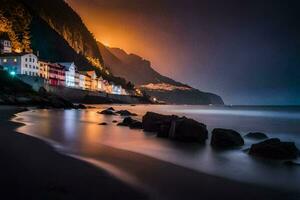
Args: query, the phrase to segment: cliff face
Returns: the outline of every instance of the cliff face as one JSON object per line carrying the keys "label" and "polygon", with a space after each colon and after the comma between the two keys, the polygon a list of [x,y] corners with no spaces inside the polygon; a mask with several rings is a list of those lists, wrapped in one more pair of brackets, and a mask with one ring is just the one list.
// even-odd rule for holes
{"label": "cliff face", "polygon": [[193,88],[187,85],[176,81],[160,74],[151,67],[151,62],[144,59],[137,55],[131,54],[127,54],[124,50],[117,48],[111,48],[107,47],[100,43],[98,45],[103,57],[105,65],[109,67],[113,74],[124,77],[128,80],[131,81],[152,96],[171,104],[199,104],[203,105],[214,104],[224,104],[222,98],[217,95],[210,93],[203,92]]}
{"label": "cliff face", "polygon": [[[99,67],[102,62],[102,58],[96,42],[79,17],[64,1],[60,0],[51,1],[25,0],[0,0],[0,32],[4,32],[7,33],[12,41],[13,51],[18,52],[39,52],[39,58],[54,61],[75,61],[78,66],[92,66]],[[89,59],[96,60],[97,64],[89,62]]]}
{"label": "cliff face", "polygon": [[31,50],[30,43],[30,29],[31,19],[32,21],[31,15],[28,11],[23,5],[18,2],[14,0],[0,0],[0,32],[2,32],[7,33],[12,42],[12,46],[14,51],[19,52],[23,51],[28,52],[32,51]]}
{"label": "cliff face", "polygon": [[61,36],[65,39],[70,46],[74,49],[77,54],[81,54],[85,56],[88,60],[92,61],[95,66],[100,67],[103,62],[102,57],[99,50],[95,39],[93,35],[89,31],[78,14],[63,0],[53,0],[49,1],[41,0],[20,0],[27,7],[36,13],[53,29]]}
{"label": "cliff face", "polygon": [[146,60],[139,56],[134,54],[128,54],[123,50],[119,48],[111,48],[107,47],[100,43],[98,43],[99,48],[103,56],[104,62],[107,67],[112,71],[112,73],[118,76],[124,77],[138,85],[143,85],[153,83],[167,83],[178,86],[188,86],[184,84],[180,83],[160,74],[154,70],[151,66],[151,62]]}
{"label": "cliff face", "polygon": [[78,15],[63,0],[53,0],[49,1],[33,0],[0,0],[0,33],[3,32],[8,33],[9,37],[12,41],[13,45],[13,50],[19,52],[39,52],[39,59],[48,60],[54,62],[70,62],[75,61],[75,63],[79,68],[79,70],[96,70],[97,74],[102,76],[107,80],[121,85],[126,88],[128,85],[126,80],[122,78],[113,76],[110,71],[104,67],[102,57],[96,41],[93,36],[88,30]]}

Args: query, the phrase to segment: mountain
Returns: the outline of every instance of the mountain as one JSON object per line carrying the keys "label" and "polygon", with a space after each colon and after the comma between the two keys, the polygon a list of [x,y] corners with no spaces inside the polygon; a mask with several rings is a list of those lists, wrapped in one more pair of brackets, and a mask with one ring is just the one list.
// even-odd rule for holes
{"label": "mountain", "polygon": [[87,59],[92,60],[98,62],[98,66],[103,63],[103,60],[95,39],[91,32],[87,28],[78,14],[63,0],[53,0],[49,1],[39,0],[19,0],[30,9],[36,13],[54,30],[67,41],[68,44],[74,49],[76,53],[84,55]]}
{"label": "mountain", "polygon": [[112,76],[110,71],[103,66],[103,59],[94,36],[89,31],[77,13],[63,0],[39,1],[41,0],[0,0],[0,33],[3,32],[7,33],[12,41],[13,50],[17,52],[23,52],[21,51],[38,53],[41,60],[48,60],[52,62],[67,62],[74,61],[79,68],[79,70],[96,70],[98,75],[102,75],[105,79],[121,85],[128,89],[131,85],[123,78]]}
{"label": "mountain", "polygon": [[217,95],[200,91],[185,84],[176,81],[172,79],[162,75],[153,69],[150,61],[146,60],[139,56],[134,54],[128,54],[123,50],[119,48],[111,48],[104,45],[98,42],[98,46],[103,57],[104,63],[111,71],[115,75],[123,77],[132,82],[144,90],[150,95],[171,104],[199,104],[203,105],[214,104],[224,104],[222,98]]}

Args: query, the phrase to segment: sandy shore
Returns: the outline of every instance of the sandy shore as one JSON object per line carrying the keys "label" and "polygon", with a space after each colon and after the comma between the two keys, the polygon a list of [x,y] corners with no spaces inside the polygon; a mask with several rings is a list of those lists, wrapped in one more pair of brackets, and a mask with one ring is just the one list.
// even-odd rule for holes
{"label": "sandy shore", "polygon": [[[117,180],[105,172],[88,164],[66,156],[61,155],[55,152],[52,147],[37,139],[12,131],[17,125],[7,121],[17,109],[10,109],[3,111],[3,108],[0,112],[0,126],[1,130],[0,149],[1,168],[0,175],[1,189],[13,199],[123,199],[145,199],[149,196]],[[116,167],[120,170],[125,172],[136,179],[139,183],[149,189],[144,191],[150,192],[149,197],[156,199],[194,199],[215,200],[221,199],[258,200],[263,199],[282,200],[293,200],[300,199],[300,194],[295,191],[276,190],[257,185],[243,183],[209,175],[192,170],[146,156],[102,145],[101,150],[94,155],[86,155],[90,158],[99,158],[104,162]]]}
{"label": "sandy shore", "polygon": [[84,162],[62,155],[56,152],[48,145],[44,142],[29,136],[17,133],[13,131],[19,124],[7,121],[14,113],[18,112],[18,108],[8,107],[0,107],[0,184],[1,198],[6,199],[36,199],[41,200],[52,199],[71,199],[69,200],[82,199],[147,199],[146,195],[138,191],[114,178],[104,171]]}

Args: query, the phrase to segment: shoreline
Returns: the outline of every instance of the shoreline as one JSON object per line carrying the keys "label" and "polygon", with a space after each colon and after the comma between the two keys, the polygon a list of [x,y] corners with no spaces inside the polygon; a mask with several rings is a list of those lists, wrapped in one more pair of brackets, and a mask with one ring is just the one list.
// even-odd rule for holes
{"label": "shoreline", "polygon": [[19,112],[19,108],[7,106],[4,111],[1,107],[0,114],[0,125],[1,129],[0,140],[0,156],[1,162],[0,169],[0,184],[2,196],[8,199],[73,199],[120,199],[124,198],[129,199],[148,199],[147,195],[141,191],[138,191],[132,187],[115,178],[105,171],[98,168],[88,163],[59,153],[52,147],[42,140],[13,131],[22,124],[9,121],[13,115]]}
{"label": "shoreline", "polygon": [[[155,199],[197,199],[201,198],[206,199],[218,199],[222,198],[231,199],[284,199],[299,199],[300,195],[290,191],[282,190],[281,191],[253,184],[243,183],[222,178],[206,174],[153,158],[136,153],[126,151],[103,145],[102,145],[100,154],[102,160],[106,163],[116,166],[121,170],[127,172],[143,182],[145,182],[149,185],[154,187],[158,194]],[[59,154],[59,157],[66,162],[68,161],[71,167],[69,168],[74,168],[73,162],[81,162],[58,153],[53,150],[55,149],[39,139],[34,138],[19,133],[20,140],[23,136],[21,143],[25,143],[25,137],[28,143],[29,140],[36,141],[33,143],[39,143],[39,145],[29,147],[39,151],[41,161],[36,158],[35,162],[54,162],[58,160],[46,159],[42,149],[47,147],[48,151],[53,151],[52,154]],[[118,190],[115,185],[110,185],[109,190]],[[66,192],[58,187],[55,191],[59,193],[63,193]],[[122,199],[135,199],[124,195],[120,195]],[[72,177],[73,182],[75,185],[79,184],[77,179]],[[18,157],[21,157],[17,149],[14,155]],[[40,174],[35,178],[39,178],[44,174]],[[57,185],[61,185],[61,181],[57,181]],[[71,177],[74,172],[68,172]],[[83,197],[86,199],[93,199],[86,196]],[[80,192],[84,195],[87,190]],[[28,158],[21,158],[25,162]],[[0,116],[0,124],[3,122]],[[97,168],[101,173],[103,170]],[[36,167],[32,168],[35,172]],[[68,199],[63,196],[62,199]],[[142,198],[146,198],[144,195]],[[83,165],[87,163],[82,163]]]}

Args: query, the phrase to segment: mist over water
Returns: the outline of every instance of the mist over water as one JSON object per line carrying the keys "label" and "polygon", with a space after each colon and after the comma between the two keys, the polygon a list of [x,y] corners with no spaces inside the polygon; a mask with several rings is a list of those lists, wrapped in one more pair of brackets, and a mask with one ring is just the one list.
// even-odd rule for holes
{"label": "mist over water", "polygon": [[[272,161],[251,157],[242,150],[249,148],[251,144],[256,143],[257,141],[246,139],[246,145],[241,148],[223,151],[217,151],[211,148],[208,140],[206,145],[180,143],[164,139],[158,138],[152,133],[145,133],[139,130],[132,130],[126,127],[119,127],[111,121],[115,120],[120,121],[124,118],[117,116],[107,116],[97,114],[97,111],[101,110],[110,106],[101,105],[94,109],[84,110],[38,110],[19,114],[15,120],[28,124],[17,129],[18,132],[40,137],[54,141],[61,147],[63,152],[100,161],[101,157],[97,157],[97,153],[102,151],[102,146],[105,145],[142,154],[202,172],[245,182],[250,182],[257,183],[274,187],[285,187],[289,189],[298,190],[300,183],[300,167],[288,167],[277,161]],[[277,137],[285,141],[294,141],[299,149],[300,145],[300,107],[224,107],[202,106],[178,106],[156,105],[138,105],[136,106],[114,106],[116,110],[127,109],[138,114],[138,119],[141,119],[144,114],[149,111],[167,114],[173,114],[190,117],[200,122],[207,124],[210,131],[214,128],[230,128],[239,131],[243,136],[249,132],[258,131],[265,132],[270,137]],[[98,126],[102,122],[107,122],[109,126]]]}

